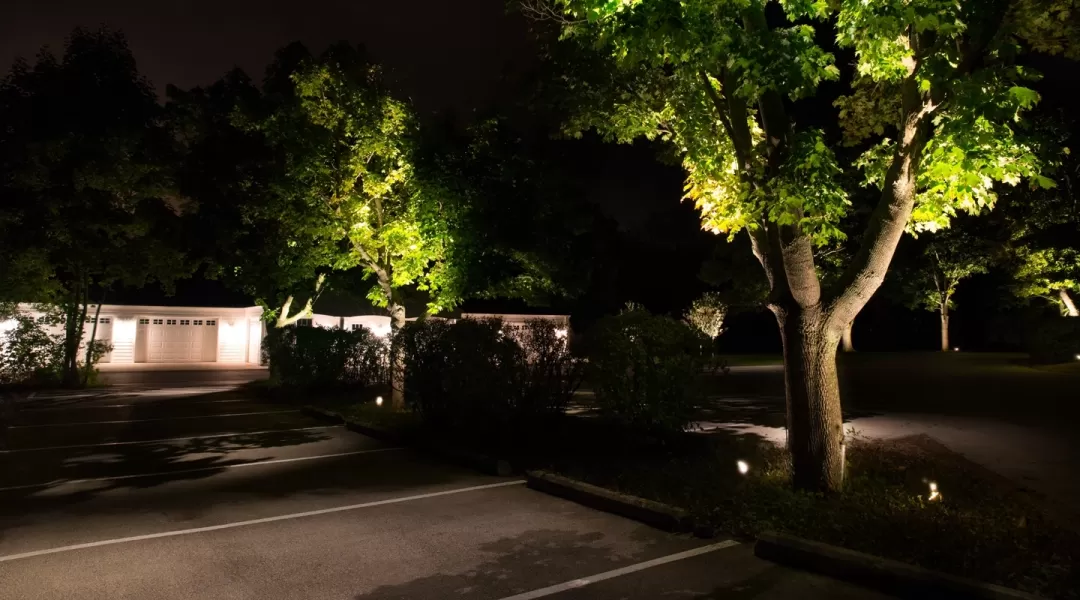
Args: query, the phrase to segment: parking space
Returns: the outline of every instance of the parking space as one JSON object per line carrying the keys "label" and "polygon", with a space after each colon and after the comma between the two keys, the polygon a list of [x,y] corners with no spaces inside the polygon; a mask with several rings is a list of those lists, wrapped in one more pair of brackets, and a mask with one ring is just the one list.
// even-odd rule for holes
{"label": "parking space", "polygon": [[0,596],[24,599],[218,598],[257,599],[458,598],[480,600],[547,598],[876,598],[875,593],[756,560],[747,544],[673,535],[530,490],[519,480],[481,475],[308,418],[291,407],[258,402],[235,390],[202,390],[169,384],[165,387],[115,388],[79,398],[41,398],[20,404],[10,450],[0,456]]}

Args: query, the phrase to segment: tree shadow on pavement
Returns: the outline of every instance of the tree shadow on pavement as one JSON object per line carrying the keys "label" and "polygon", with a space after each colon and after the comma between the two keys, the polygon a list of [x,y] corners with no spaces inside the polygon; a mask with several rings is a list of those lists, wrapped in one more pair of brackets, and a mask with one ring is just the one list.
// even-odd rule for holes
{"label": "tree shadow on pavement", "polygon": [[[545,529],[539,529],[479,546],[481,552],[491,554],[492,558],[462,572],[452,574],[440,573],[393,585],[386,585],[356,596],[356,600],[389,600],[439,598],[454,598],[458,600],[478,600],[508,596],[619,568],[639,561],[650,544],[642,541],[635,544],[637,551],[630,553],[620,552],[604,541],[603,533]],[[659,534],[646,536],[655,540]]]}

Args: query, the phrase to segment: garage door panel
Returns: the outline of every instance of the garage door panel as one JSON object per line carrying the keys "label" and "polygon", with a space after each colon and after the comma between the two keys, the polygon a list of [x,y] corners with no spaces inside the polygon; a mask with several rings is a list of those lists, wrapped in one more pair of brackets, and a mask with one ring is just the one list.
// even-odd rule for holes
{"label": "garage door panel", "polygon": [[147,328],[147,362],[200,362],[204,360],[203,348],[206,328],[216,326],[216,320],[199,319],[175,317],[154,317]]}

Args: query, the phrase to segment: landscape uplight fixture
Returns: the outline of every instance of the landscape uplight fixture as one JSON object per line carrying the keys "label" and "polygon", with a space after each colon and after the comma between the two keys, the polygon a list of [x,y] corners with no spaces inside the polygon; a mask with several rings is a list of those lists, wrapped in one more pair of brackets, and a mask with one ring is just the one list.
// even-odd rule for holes
{"label": "landscape uplight fixture", "polygon": [[740,474],[745,475],[749,472],[749,467],[748,463],[742,460],[737,460],[737,468]]}
{"label": "landscape uplight fixture", "polygon": [[375,400],[376,405],[378,406],[382,406],[383,402],[383,397],[381,396],[377,396]]}
{"label": "landscape uplight fixture", "polygon": [[928,501],[940,501],[942,497],[938,489],[938,486],[936,482],[929,482],[929,487],[930,493],[928,497]]}
{"label": "landscape uplight fixture", "polygon": [[954,352],[958,352],[961,350],[957,347],[954,347],[953,350]]}

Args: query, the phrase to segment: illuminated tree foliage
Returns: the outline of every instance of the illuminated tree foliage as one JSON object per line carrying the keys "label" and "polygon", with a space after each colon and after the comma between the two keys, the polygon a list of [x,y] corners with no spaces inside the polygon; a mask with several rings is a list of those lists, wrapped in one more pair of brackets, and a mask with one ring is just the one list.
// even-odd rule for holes
{"label": "illuminated tree foliage", "polygon": [[[317,240],[342,252],[330,254],[323,268],[340,270],[360,267],[372,282],[366,297],[375,305],[386,308],[394,331],[404,326],[406,316],[402,293],[406,287],[426,293],[428,314],[451,308],[460,300],[461,291],[446,260],[449,237],[445,219],[440,216],[439,190],[416,175],[415,160],[418,127],[409,105],[392,97],[381,82],[380,69],[359,49],[338,43],[316,59],[303,59],[288,76],[292,86],[288,97],[262,118],[251,120],[251,126],[264,135],[281,159],[282,178],[271,196],[276,204],[269,208],[283,220],[298,218],[312,223],[311,234],[299,244]],[[290,315],[292,296],[279,308],[278,325],[287,325],[310,311],[311,303],[294,315]],[[401,360],[393,360],[394,407],[401,407]],[[316,294],[323,289],[325,274],[315,277]]]}
{"label": "illuminated tree foliage", "polygon": [[714,339],[724,332],[723,325],[728,309],[727,305],[723,302],[720,294],[713,292],[707,292],[693,302],[690,308],[683,317],[687,323],[707,336],[711,339]]}
{"label": "illuminated tree foliage", "polygon": [[1014,282],[1013,291],[1022,298],[1043,298],[1060,306],[1064,315],[1073,317],[1080,316],[1077,296],[1080,292],[1080,207],[1074,194],[1074,180],[1079,166],[1067,148],[1063,148],[1063,163],[1053,176],[1062,184],[1050,189],[1021,190],[1009,195],[1005,213],[1004,226],[1009,238],[1005,246],[1006,264],[1011,270]]}
{"label": "illuminated tree foliage", "polygon": [[[278,190],[288,209],[285,219],[295,215],[321,224],[325,236],[348,251],[331,266],[339,270],[360,265],[374,280],[367,297],[377,306],[386,307],[396,328],[404,324],[405,314],[399,291],[409,285],[427,293],[429,313],[453,307],[459,300],[459,290],[454,286],[444,261],[447,236],[438,212],[438,199],[416,175],[414,161],[417,126],[410,107],[392,97],[381,83],[379,68],[353,47],[336,44],[317,60],[305,60],[290,76],[295,95],[254,125],[284,157],[283,184]],[[284,305],[279,318],[283,324],[292,320]]]}
{"label": "illuminated tree foliage", "polygon": [[[1073,0],[1040,1],[846,0],[677,0],[524,0],[525,13],[557,24],[566,43],[576,43],[593,56],[569,67],[563,85],[578,98],[578,110],[566,125],[572,134],[594,127],[614,141],[627,142],[642,137],[670,142],[686,172],[686,197],[700,209],[703,228],[730,236],[745,231],[770,283],[768,304],[778,318],[784,342],[789,441],[796,487],[830,491],[842,488],[844,437],[834,354],[843,331],[882,282],[903,231],[923,232],[944,228],[958,212],[976,213],[995,204],[997,184],[1015,185],[1025,178],[1038,187],[1053,184],[1041,175],[1036,153],[1022,136],[1023,116],[1039,99],[1027,85],[1038,76],[1014,61],[1024,49],[1076,55],[1077,27]],[[840,241],[850,234],[840,226],[850,207],[849,191],[841,182],[847,168],[824,131],[795,121],[791,103],[822,94],[819,84],[841,79],[832,52],[820,43],[827,38],[855,56],[855,73],[836,104],[846,141],[866,148],[855,165],[881,193],[851,260],[833,285],[823,286],[815,268],[814,248]]]}

